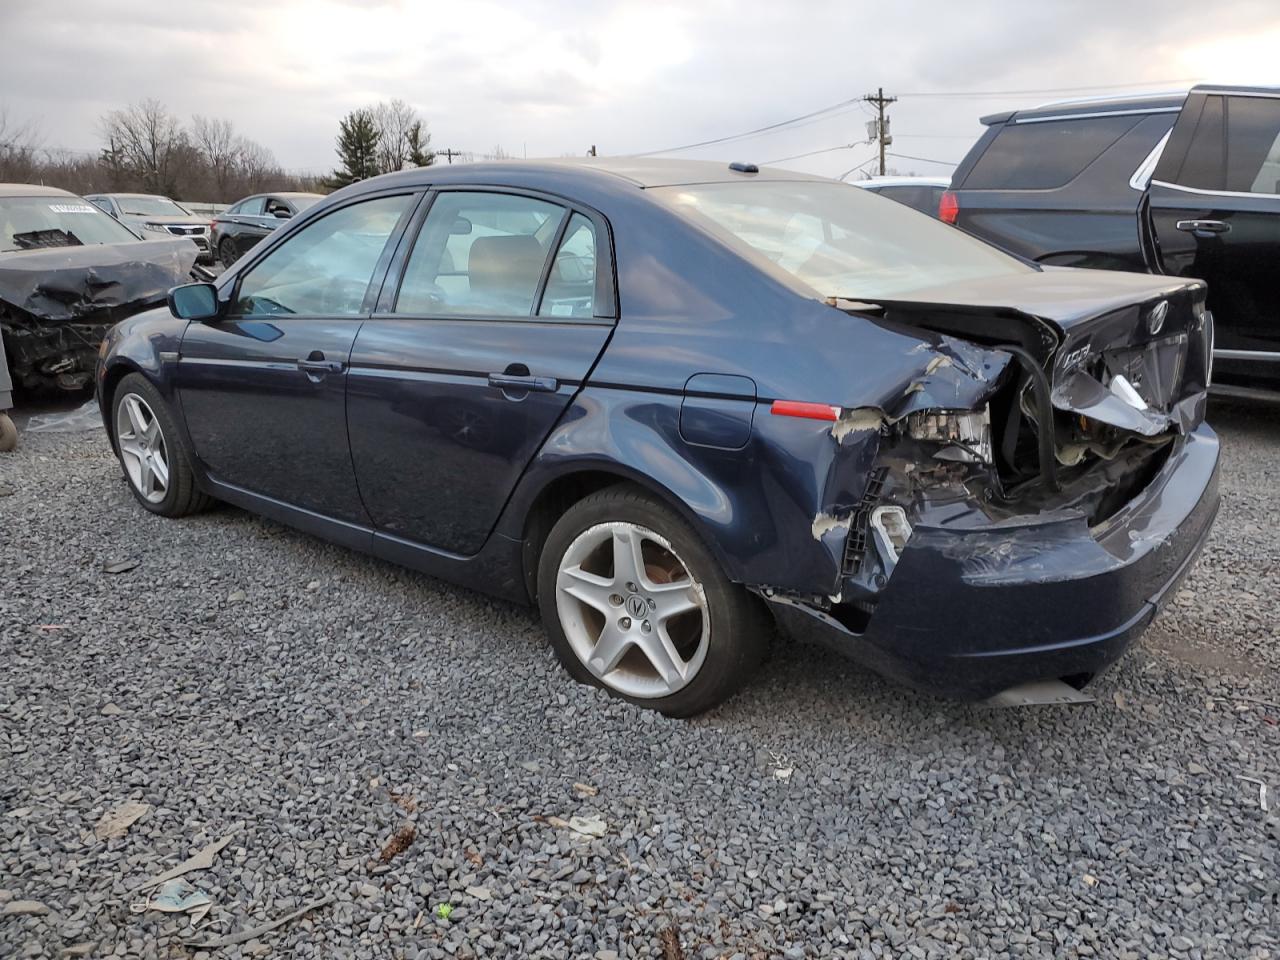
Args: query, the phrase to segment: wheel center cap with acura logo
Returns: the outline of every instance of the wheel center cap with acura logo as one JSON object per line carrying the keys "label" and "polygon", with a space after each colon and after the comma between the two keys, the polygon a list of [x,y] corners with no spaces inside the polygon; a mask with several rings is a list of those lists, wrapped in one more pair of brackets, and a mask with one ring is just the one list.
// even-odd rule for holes
{"label": "wheel center cap with acura logo", "polygon": [[1162,299],[1148,314],[1146,320],[1146,326],[1149,333],[1153,336],[1159,334],[1163,327],[1166,319],[1169,308],[1168,301]]}
{"label": "wheel center cap with acura logo", "polygon": [[641,596],[633,594],[627,599],[626,606],[628,612],[634,619],[642,619],[648,614],[649,610],[646,600]]}

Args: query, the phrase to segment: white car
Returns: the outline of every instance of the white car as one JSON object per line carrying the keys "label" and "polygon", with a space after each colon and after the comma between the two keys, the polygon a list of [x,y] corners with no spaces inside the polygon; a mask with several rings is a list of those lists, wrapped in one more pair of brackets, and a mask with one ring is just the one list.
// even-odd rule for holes
{"label": "white car", "polygon": [[950,178],[918,177],[890,177],[886,176],[860,181],[851,181],[852,185],[877,193],[937,218],[939,214],[939,205],[942,195],[950,186]]}

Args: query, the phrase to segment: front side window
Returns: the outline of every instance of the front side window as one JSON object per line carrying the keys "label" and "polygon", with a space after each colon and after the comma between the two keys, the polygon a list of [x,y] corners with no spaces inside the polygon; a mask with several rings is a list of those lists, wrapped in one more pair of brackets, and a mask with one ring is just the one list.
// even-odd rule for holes
{"label": "front side window", "polygon": [[139,237],[95,205],[79,197],[54,195],[50,196],[0,198],[0,252],[57,247],[137,241]]}
{"label": "front side window", "polygon": [[434,200],[408,261],[394,311],[398,313],[429,315],[527,317],[533,315],[534,303],[552,244],[566,211],[563,207],[534,198],[510,194],[446,191]]}
{"label": "front side window", "polygon": [[962,281],[1033,273],[1036,269],[963,232],[917,213],[908,207],[850,185],[824,181],[754,181],[653,188],[646,191],[720,237],[727,245],[762,256],[824,297],[877,300],[903,297],[915,291]]}
{"label": "front side window", "polygon": [[332,316],[350,316],[362,313],[364,299],[381,253],[402,216],[410,209],[414,198],[410,194],[368,200],[346,206],[305,226],[255,264],[241,280],[232,313],[240,316],[294,314]]}

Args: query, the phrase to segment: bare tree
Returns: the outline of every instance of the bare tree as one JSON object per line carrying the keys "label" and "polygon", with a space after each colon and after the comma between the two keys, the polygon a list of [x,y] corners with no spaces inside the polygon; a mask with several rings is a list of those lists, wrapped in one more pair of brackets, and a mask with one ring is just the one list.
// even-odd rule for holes
{"label": "bare tree", "polygon": [[19,123],[11,119],[6,108],[0,106],[0,181],[23,181],[31,179],[35,165],[38,140],[38,126],[30,121]]}
{"label": "bare tree", "polygon": [[245,137],[238,137],[237,141],[238,157],[237,170],[244,183],[244,192],[251,193],[271,188],[270,182],[278,180],[282,173],[272,152],[264,146]]}
{"label": "bare tree", "polygon": [[176,153],[186,142],[186,136],[178,120],[156,99],[146,99],[129,107],[106,114],[100,121],[102,134],[108,145],[107,152],[122,172],[127,172],[138,185],[151,192],[169,194],[174,192],[173,168]]}
{"label": "bare tree", "polygon": [[416,110],[402,100],[395,99],[377,103],[370,110],[378,136],[378,146],[376,152],[376,164],[380,174],[401,170],[408,164],[421,165],[414,161],[424,156],[423,149],[430,142],[430,136]]}
{"label": "bare tree", "polygon": [[195,115],[192,119],[192,137],[213,182],[213,188],[220,197],[226,194],[236,170],[241,154],[241,141],[236,135],[232,124],[229,120]]}

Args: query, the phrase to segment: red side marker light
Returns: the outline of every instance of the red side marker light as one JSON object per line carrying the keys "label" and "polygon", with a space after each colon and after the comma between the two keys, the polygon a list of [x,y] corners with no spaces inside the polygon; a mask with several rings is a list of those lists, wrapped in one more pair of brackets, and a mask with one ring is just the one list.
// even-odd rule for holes
{"label": "red side marker light", "polygon": [[942,193],[939,204],[939,219],[948,224],[953,225],[957,224],[960,207],[957,195],[949,190]]}
{"label": "red side marker light", "polygon": [[830,421],[835,421],[839,419],[841,407],[819,403],[782,400],[776,400],[771,405],[771,415],[785,416]]}

